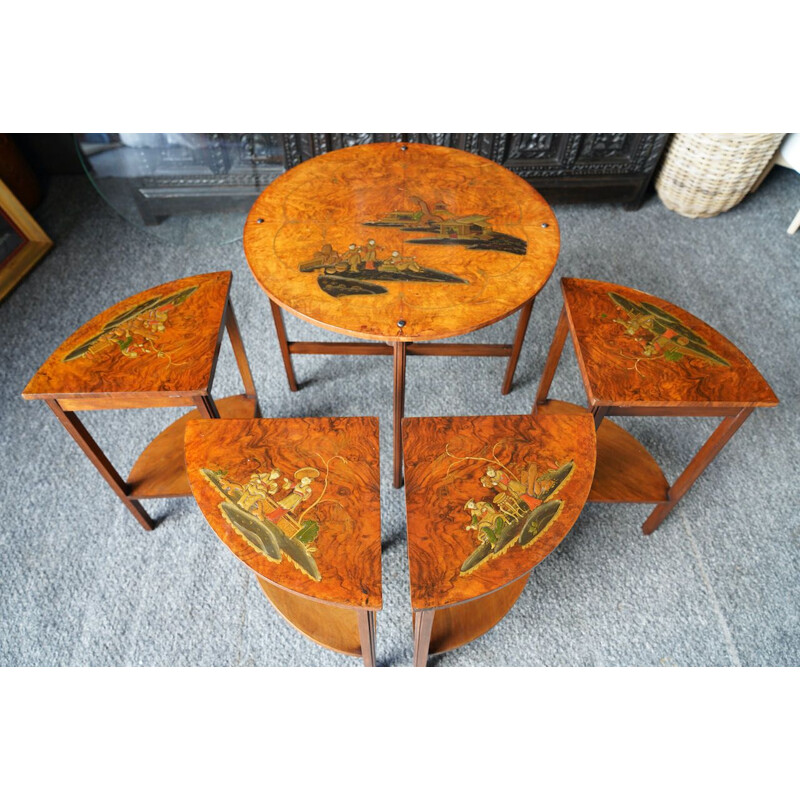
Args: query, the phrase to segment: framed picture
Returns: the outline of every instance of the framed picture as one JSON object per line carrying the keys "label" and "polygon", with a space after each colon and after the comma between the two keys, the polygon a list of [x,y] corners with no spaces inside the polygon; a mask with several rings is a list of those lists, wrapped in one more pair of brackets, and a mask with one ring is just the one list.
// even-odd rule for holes
{"label": "framed picture", "polygon": [[53,245],[52,241],[8,188],[4,182],[0,179],[0,302],[11,291],[27,272],[31,270]]}

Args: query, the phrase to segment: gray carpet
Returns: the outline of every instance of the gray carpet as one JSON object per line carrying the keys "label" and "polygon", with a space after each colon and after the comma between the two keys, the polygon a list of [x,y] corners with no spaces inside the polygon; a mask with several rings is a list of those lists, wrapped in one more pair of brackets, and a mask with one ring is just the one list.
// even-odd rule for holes
{"label": "gray carpet", "polygon": [[[640,534],[648,506],[588,505],[564,543],[535,572],[516,606],[500,624],[474,643],[430,660],[436,666],[738,666],[797,665],[800,661],[798,566],[800,450],[798,446],[800,237],[784,233],[800,201],[800,175],[776,168],[757,193],[730,212],[709,220],[687,220],[665,209],[655,196],[633,214],[615,205],[554,206],[562,232],[562,250],[554,275],[537,300],[512,394],[500,396],[503,363],[494,359],[465,362],[448,358],[409,359],[407,416],[528,413],[560,307],[560,276],[607,279],[667,298],[713,325],[742,349],[762,372],[781,400],[779,408],[757,410],[653,537]],[[219,541],[190,498],[149,501],[144,506],[162,523],[151,533],[139,527],[43,403],[22,401],[19,393],[38,367],[65,337],[101,310],[147,287],[192,274],[228,268],[234,272],[232,294],[265,416],[380,415],[382,440],[383,560],[384,610],[378,614],[377,651],[379,666],[410,666],[412,653],[403,492],[391,488],[391,360],[307,356],[294,359],[302,391],[289,393],[265,296],[251,277],[239,242],[216,245],[177,244],[135,227],[110,210],[84,177],[54,179],[36,216],[57,245],[0,307],[2,451],[0,470],[0,665],[161,665],[356,666],[361,662],[317,647],[285,623],[265,600],[255,580]],[[124,476],[145,444],[181,412],[168,410],[86,412],[82,418]],[[623,419],[656,457],[673,480],[716,425],[713,420]],[[574,354],[568,344],[550,396],[585,403]],[[236,366],[226,338],[217,372],[215,396],[240,392]],[[464,339],[498,342],[513,338],[515,317]],[[287,320],[290,338],[321,338],[324,333],[293,318]]]}

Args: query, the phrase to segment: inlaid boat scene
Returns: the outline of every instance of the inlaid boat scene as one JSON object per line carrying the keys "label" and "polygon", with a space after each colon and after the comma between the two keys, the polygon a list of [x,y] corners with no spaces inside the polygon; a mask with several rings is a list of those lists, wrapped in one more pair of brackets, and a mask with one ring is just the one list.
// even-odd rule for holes
{"label": "inlaid boat scene", "polygon": [[446,455],[454,460],[449,470],[466,461],[481,461],[486,463],[485,471],[478,482],[481,488],[462,507],[468,519],[464,530],[476,537],[478,545],[460,567],[461,576],[470,574],[492,559],[500,557],[516,545],[526,549],[543,535],[560,515],[565,501],[553,497],[572,476],[575,466],[574,460],[560,464],[554,461],[542,466],[534,462],[512,466],[501,461],[495,455],[500,443],[496,443],[489,455],[457,456],[446,447]]}
{"label": "inlaid boat scene", "polygon": [[413,255],[406,256],[377,244],[374,239],[369,239],[362,245],[352,243],[340,252],[327,242],[315,253],[311,259],[298,265],[301,272],[320,272],[317,280],[319,287],[332,297],[385,294],[387,290],[385,283],[398,282],[447,283],[467,284],[466,280],[450,273],[423,267]]}
{"label": "inlaid boat scene", "polygon": [[424,200],[416,196],[410,196],[409,201],[418,207],[414,210],[395,210],[375,221],[362,223],[369,226],[399,228],[404,231],[435,234],[429,237],[409,239],[408,242],[429,245],[461,245],[470,249],[502,251],[519,255],[525,255],[527,251],[527,241],[495,230],[490,226],[488,216],[481,214],[458,215],[448,210],[444,203],[439,202],[432,207]]}
{"label": "inlaid boat scene", "polygon": [[160,335],[166,331],[169,323],[169,315],[191,295],[198,287],[192,286],[165,297],[157,295],[123,312],[105,324],[100,332],[84,342],[64,357],[64,363],[79,358],[90,358],[99,354],[107,348],[116,348],[127,358],[136,358],[147,356],[171,359],[171,355],[159,346]]}
{"label": "inlaid boat scene", "polygon": [[312,466],[303,467],[294,471],[290,479],[280,469],[270,465],[261,465],[258,472],[252,474],[246,483],[240,484],[225,478],[225,471],[203,468],[199,471],[224,499],[219,505],[223,517],[242,538],[257,552],[273,562],[280,563],[285,556],[292,565],[312,580],[319,582],[322,578],[314,556],[316,549],[314,545],[320,531],[319,522],[306,515],[326,497],[331,463],[338,459],[345,461],[340,455],[322,463],[322,470]]}
{"label": "inlaid boat scene", "polygon": [[648,360],[663,359],[669,362],[680,362],[685,356],[695,358],[717,366],[730,367],[730,363],[715,352],[708,346],[708,342],[680,320],[654,304],[644,301],[636,302],[616,292],[608,292],[617,312],[626,316],[623,318],[615,317],[612,321],[622,326],[624,333],[635,341],[642,352],[639,358]]}

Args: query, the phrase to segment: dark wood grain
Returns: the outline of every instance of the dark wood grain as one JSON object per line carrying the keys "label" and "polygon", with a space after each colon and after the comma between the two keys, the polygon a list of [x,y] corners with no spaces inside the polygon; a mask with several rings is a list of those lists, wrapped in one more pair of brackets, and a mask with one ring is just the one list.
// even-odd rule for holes
{"label": "dark wood grain", "polygon": [[[412,607],[416,610],[442,607],[464,602],[495,591],[525,575],[557,546],[576,520],[589,493],[594,472],[596,439],[592,416],[586,413],[578,415],[550,415],[487,417],[409,418],[404,421],[404,441],[408,546]],[[488,559],[471,571],[464,572],[461,567],[480,544],[476,530],[468,530],[472,513],[464,508],[469,500],[494,503],[497,490],[481,483],[494,456],[506,472],[521,478],[574,462],[572,473],[549,498],[564,501],[552,524],[526,547],[514,542],[506,551]]]}
{"label": "dark wood grain", "polygon": [[[329,153],[298,165],[271,183],[252,207],[244,229],[244,248],[251,271],[272,300],[301,318],[328,329],[366,339],[418,341],[449,337],[473,331],[510,315],[537,294],[551,274],[559,249],[559,231],[554,215],[542,197],[522,179],[490,160],[458,150],[419,144],[382,143],[351,147]],[[413,256],[421,267],[455,276],[460,282],[393,281],[373,284],[387,290],[382,293],[332,297],[320,288],[318,271],[301,272],[299,268],[327,245],[342,254],[352,244],[364,247],[370,238],[376,240],[378,261],[389,259],[396,250],[403,259]],[[452,237],[433,237],[429,233],[393,227],[368,225],[394,212],[417,212],[421,200],[430,211],[442,203],[447,217],[484,216],[483,224],[507,243],[514,239],[511,250],[477,248],[449,242]]]}
{"label": "dark wood grain", "polygon": [[[220,341],[224,330],[222,326],[232,276],[231,272],[225,271],[181,279],[149,289],[125,300],[96,316],[63,342],[36,373],[21,395],[27,399],[70,396],[113,395],[118,404],[124,403],[126,394],[147,395],[163,400],[165,395],[181,396],[209,391]],[[166,299],[197,287],[181,301],[162,308],[152,307],[141,314],[130,316],[139,306],[157,298]],[[69,358],[78,348],[93,341],[90,352]],[[107,328],[109,322],[124,316],[130,317]]]}
{"label": "dark wood grain", "polygon": [[[380,522],[378,419],[372,418],[217,420],[191,420],[186,423],[185,446],[187,470],[192,491],[209,524],[235,555],[264,579],[292,592],[336,605],[374,610],[381,607]],[[316,469],[319,474],[309,485],[310,493],[296,508],[296,515],[318,523],[318,533],[311,552],[319,572],[319,581],[295,567],[284,552],[277,563],[256,550],[224,517],[220,505],[225,499],[201,470],[217,471],[229,484],[244,486],[254,473],[269,472],[273,467],[280,471],[276,501],[291,494],[281,486],[284,479],[295,485],[298,470]]]}
{"label": "dark wood grain", "polygon": [[[616,413],[624,413],[623,406],[686,407],[775,406],[778,398],[758,371],[739,349],[705,322],[667,301],[634,289],[600,281],[564,278],[561,283],[565,306],[589,403],[594,406],[618,406]],[[638,304],[645,303],[666,312],[704,341],[704,347],[724,363],[677,350],[670,352],[671,345],[663,346],[666,338],[651,344],[652,336],[645,326],[631,324],[631,316],[609,293]],[[681,337],[669,330],[670,341],[677,342]]]}

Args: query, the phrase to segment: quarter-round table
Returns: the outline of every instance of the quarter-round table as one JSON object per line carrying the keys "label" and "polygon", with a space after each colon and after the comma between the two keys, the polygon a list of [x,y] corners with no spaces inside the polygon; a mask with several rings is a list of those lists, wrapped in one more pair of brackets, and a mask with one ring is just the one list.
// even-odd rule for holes
{"label": "quarter-round table", "polygon": [[413,613],[415,666],[426,666],[429,653],[441,653],[466,644],[488,631],[509,612],[526,585],[532,570],[560,544],[577,519],[589,493],[595,468],[596,439],[592,415],[579,409],[570,414],[433,418],[408,418],[403,421],[405,438],[407,534],[411,599]]}
{"label": "quarter-round table", "polygon": [[185,453],[187,472],[193,495],[211,527],[235,556],[255,573],[262,590],[274,607],[291,625],[318,644],[342,653],[362,657],[366,666],[375,666],[375,614],[381,607],[381,542],[378,419],[352,416],[348,418],[255,419],[243,420],[190,420],[185,429]]}
{"label": "quarter-round table", "polygon": [[[269,298],[291,391],[298,390],[291,354],[339,354],[392,355],[394,359],[394,485],[402,485],[401,421],[404,411],[406,355],[508,356],[503,393],[509,392],[535,298],[552,273],[559,251],[559,228],[547,202],[524,180],[491,160],[455,149],[418,144],[382,143],[341,149],[306,161],[275,180],[254,203],[244,228],[244,251],[254,276]],[[371,341],[352,343],[288,341],[281,315],[281,307],[320,328]],[[437,340],[466,334],[498,321],[520,310],[514,344],[432,343]]]}

